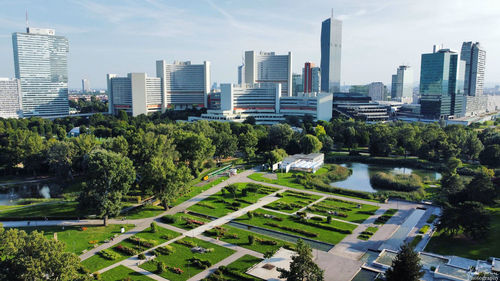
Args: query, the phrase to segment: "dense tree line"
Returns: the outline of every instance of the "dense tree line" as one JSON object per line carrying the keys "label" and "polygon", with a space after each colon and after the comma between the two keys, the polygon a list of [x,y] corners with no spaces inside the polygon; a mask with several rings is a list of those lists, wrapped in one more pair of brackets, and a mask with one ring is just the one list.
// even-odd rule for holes
{"label": "dense tree line", "polygon": [[94,96],[91,96],[91,97],[90,101],[84,98],[79,98],[78,101],[69,100],[69,106],[70,108],[74,108],[80,112],[81,113],[107,112],[108,110],[108,104],[99,100]]}

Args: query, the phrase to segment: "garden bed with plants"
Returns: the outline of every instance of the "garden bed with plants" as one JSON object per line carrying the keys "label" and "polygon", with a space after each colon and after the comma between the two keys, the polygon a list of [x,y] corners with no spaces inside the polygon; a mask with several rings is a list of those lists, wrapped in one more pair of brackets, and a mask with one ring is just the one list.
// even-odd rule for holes
{"label": "garden bed with plants", "polygon": [[304,219],[305,213],[303,213],[296,215],[288,215],[280,214],[275,212],[259,209],[252,212],[251,218],[247,214],[236,219],[235,221],[246,224],[274,230],[328,243],[335,244],[341,241],[346,236],[351,233],[356,227],[355,225],[338,221],[324,219],[320,217],[314,217],[310,219]]}
{"label": "garden bed with plants", "polygon": [[390,218],[396,214],[398,210],[396,209],[388,209],[385,213],[377,218],[374,223],[380,225],[382,225],[386,223]]}
{"label": "garden bed with plants", "polygon": [[378,206],[367,204],[361,204],[353,202],[338,199],[334,198],[327,198],[307,208],[307,212],[325,216],[331,216],[335,218],[352,222],[361,223],[374,214],[379,208]]}
{"label": "garden bed with plants", "polygon": [[277,194],[277,197],[281,197],[280,199],[265,206],[265,208],[276,210],[284,212],[291,213],[295,212],[321,198],[321,196],[314,195],[310,194],[288,190],[284,192]]}
{"label": "garden bed with plants", "polygon": [[357,238],[363,240],[369,240],[375,233],[378,229],[378,227],[368,227],[368,228],[359,234]]}
{"label": "garden bed with plants", "polygon": [[153,232],[150,227],[123,241],[114,247],[103,250],[81,262],[85,267],[92,272],[96,271],[145,251],[148,249],[163,243],[180,235],[179,233],[163,228],[156,226],[156,232]]}
{"label": "garden bed with plants", "polygon": [[140,267],[172,281],[184,281],[203,271],[209,267],[224,259],[234,253],[234,250],[219,246],[199,239],[186,237],[168,245],[170,250],[166,250],[162,253],[155,251],[158,256],[153,260],[140,265]]}
{"label": "garden bed with plants", "polygon": [[229,185],[217,193],[194,205],[188,208],[188,210],[199,213],[217,217],[221,217],[257,202],[257,200],[278,190],[278,189],[258,184],[248,183],[238,183]]}
{"label": "garden bed with plants", "polygon": [[162,217],[161,220],[163,223],[171,225],[182,229],[189,230],[200,226],[210,221],[209,219],[198,216],[191,214],[181,213],[177,213],[174,215],[167,215]]}

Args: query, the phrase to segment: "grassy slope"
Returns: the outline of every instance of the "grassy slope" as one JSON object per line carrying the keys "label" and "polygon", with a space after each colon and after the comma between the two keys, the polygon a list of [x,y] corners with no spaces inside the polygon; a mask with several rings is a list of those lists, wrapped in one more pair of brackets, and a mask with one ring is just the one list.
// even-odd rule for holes
{"label": "grassy slope", "polygon": [[90,244],[89,241],[98,241],[98,244],[104,243],[104,240],[108,240],[116,234],[119,234],[122,226],[127,230],[131,229],[134,225],[111,225],[107,226],[84,226],[88,229],[84,230],[79,226],[65,226],[63,231],[61,226],[28,227],[20,228],[21,229],[30,232],[35,230],[44,232],[44,235],[48,238],[53,238],[56,231],[57,235],[59,241],[63,241],[66,245],[66,250],[76,254],[81,254],[84,249],[93,249],[93,244]]}
{"label": "grassy slope", "polygon": [[498,234],[500,231],[500,207],[489,208],[493,214],[491,218],[491,228],[487,237],[484,239],[477,241],[471,241],[465,238],[454,238],[440,232],[435,233],[425,249],[425,251],[445,255],[454,255],[472,259],[486,259],[490,257],[498,257],[500,252],[500,240]]}
{"label": "grassy slope", "polygon": [[[212,248],[215,250],[210,253],[192,253],[189,247],[172,242],[171,246],[175,249],[174,253],[167,255],[162,255],[156,258],[155,260],[164,262],[168,267],[177,267],[183,270],[185,273],[179,274],[174,273],[168,269],[159,275],[171,281],[184,281],[204,270],[202,269],[191,266],[187,260],[192,257],[195,257],[204,260],[209,260],[213,265],[234,253],[233,250],[223,247],[195,238],[183,238],[183,240],[189,240],[204,248]],[[154,262],[146,262],[139,267],[151,272],[156,272],[157,267]]]}

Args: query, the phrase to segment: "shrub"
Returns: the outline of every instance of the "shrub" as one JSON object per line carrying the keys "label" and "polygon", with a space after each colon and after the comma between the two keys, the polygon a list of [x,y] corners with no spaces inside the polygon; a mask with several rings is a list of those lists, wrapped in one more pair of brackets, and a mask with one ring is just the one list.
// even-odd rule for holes
{"label": "shrub", "polygon": [[176,240],[175,243],[186,246],[190,248],[198,246],[197,245],[197,244],[191,241],[187,240]]}
{"label": "shrub", "polygon": [[253,245],[255,240],[255,236],[253,235],[248,235],[248,243],[249,245]]}
{"label": "shrub", "polygon": [[332,219],[333,218],[329,215],[328,217],[327,215],[327,223],[331,223]]}
{"label": "shrub", "polygon": [[389,173],[379,172],[370,177],[370,182],[372,186],[378,189],[387,189],[399,191],[415,191],[423,187],[422,180],[418,175],[414,174],[408,175],[402,174],[398,174],[394,175]]}
{"label": "shrub", "polygon": [[137,203],[137,204],[141,203],[141,198],[142,200],[141,196],[134,196],[126,195],[125,197],[124,195],[122,201],[126,202]]}
{"label": "shrub", "polygon": [[146,256],[142,253],[138,255],[138,258],[141,260],[145,260],[146,258]]}
{"label": "shrub", "polygon": [[169,245],[164,245],[166,246],[156,248],[155,251],[155,255],[168,255],[174,252],[175,250],[176,249]]}
{"label": "shrub", "polygon": [[164,262],[160,261],[156,261],[157,268],[156,272],[159,274],[163,273],[164,271],[165,273],[166,267],[166,266]]}
{"label": "shrub", "polygon": [[247,214],[248,218],[251,219],[253,218],[253,212],[252,211],[248,211]]}
{"label": "shrub", "polygon": [[176,217],[172,215],[166,215],[161,218],[162,222],[166,223],[167,224],[174,224],[176,221]]}
{"label": "shrub", "polygon": [[115,260],[119,258],[120,256],[116,253],[108,249],[105,249],[98,252],[98,254],[102,257],[108,260]]}
{"label": "shrub", "polygon": [[434,214],[433,214],[427,219],[427,223],[433,223],[438,216]]}
{"label": "shrub", "polygon": [[99,272],[95,272],[92,274],[94,278],[94,280],[101,280],[101,276]]}
{"label": "shrub", "polygon": [[158,230],[158,226],[156,222],[151,222],[150,226],[151,230],[152,233],[156,233]]}
{"label": "shrub", "polygon": [[128,241],[134,244],[142,247],[151,248],[155,246],[155,243],[151,241],[149,241],[139,237],[135,237],[135,236],[127,239],[127,241]]}
{"label": "shrub", "polygon": [[121,252],[129,256],[133,256],[137,254],[137,252],[136,250],[126,246],[120,245],[119,245],[115,247],[116,250]]}
{"label": "shrub", "polygon": [[310,219],[317,221],[321,221],[319,222],[323,221],[323,218],[322,217],[315,216]]}
{"label": "shrub", "polygon": [[205,269],[210,267],[211,266],[211,262],[207,260],[203,260],[193,257],[187,260],[191,263],[190,264],[201,269]]}
{"label": "shrub", "polygon": [[422,234],[425,234],[430,228],[430,226],[428,225],[424,225],[418,232]]}

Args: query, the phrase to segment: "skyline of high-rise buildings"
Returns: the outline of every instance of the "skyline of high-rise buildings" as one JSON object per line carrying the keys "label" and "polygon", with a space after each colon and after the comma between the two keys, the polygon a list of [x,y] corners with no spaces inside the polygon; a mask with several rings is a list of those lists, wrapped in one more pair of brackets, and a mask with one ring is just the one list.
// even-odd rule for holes
{"label": "skyline of high-rise buildings", "polygon": [[321,61],[320,65],[321,71],[321,90],[329,92],[337,92],[340,90],[341,80],[341,67],[342,33],[342,21],[334,18],[332,13],[331,17],[322,22],[321,33]]}
{"label": "skyline of high-rise buildings", "polygon": [[20,80],[21,88],[22,107],[24,116],[44,116],[69,115],[68,90],[68,63],[69,43],[67,38],[63,36],[57,36],[54,29],[44,29],[27,27],[26,32],[16,32],[12,34],[12,39],[14,59],[15,77]]}

